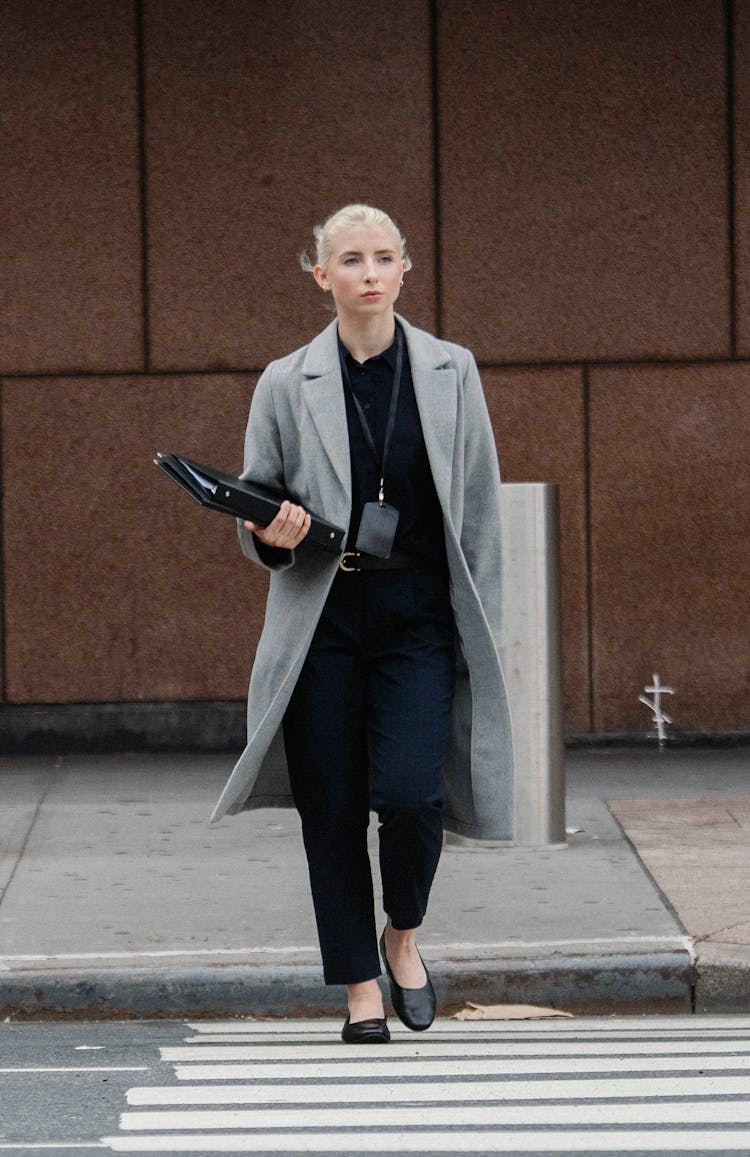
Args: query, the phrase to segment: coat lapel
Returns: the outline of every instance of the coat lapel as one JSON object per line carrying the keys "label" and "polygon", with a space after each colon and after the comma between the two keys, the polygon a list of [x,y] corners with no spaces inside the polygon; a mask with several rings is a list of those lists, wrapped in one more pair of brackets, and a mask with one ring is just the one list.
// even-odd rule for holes
{"label": "coat lapel", "polygon": [[414,389],[426,447],[436,489],[444,511],[448,513],[451,508],[451,491],[457,415],[457,377],[455,369],[450,365],[451,355],[438,339],[413,327],[399,316],[406,338]]}
{"label": "coat lapel", "polygon": [[343,491],[347,504],[351,506],[351,472],[346,411],[338,352],[337,323],[335,319],[328,327],[311,342],[302,366],[304,401],[337,481]]}

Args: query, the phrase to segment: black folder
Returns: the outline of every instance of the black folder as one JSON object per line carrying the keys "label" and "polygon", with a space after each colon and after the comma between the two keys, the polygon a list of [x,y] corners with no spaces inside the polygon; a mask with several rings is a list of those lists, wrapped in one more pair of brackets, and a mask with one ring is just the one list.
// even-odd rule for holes
{"label": "black folder", "polygon": [[[176,454],[158,454],[153,462],[196,501],[209,508],[242,519],[247,519],[264,528],[272,521],[284,500],[296,501],[291,495],[279,493],[267,487],[229,475]],[[310,542],[333,554],[342,553],[345,530],[329,523],[309,510],[311,518],[310,530],[300,546]]]}

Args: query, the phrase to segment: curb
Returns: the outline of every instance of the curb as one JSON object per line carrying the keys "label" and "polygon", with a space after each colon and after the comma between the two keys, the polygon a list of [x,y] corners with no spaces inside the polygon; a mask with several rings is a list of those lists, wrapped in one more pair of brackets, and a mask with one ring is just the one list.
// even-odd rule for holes
{"label": "curb", "polygon": [[698,1013],[723,1014],[747,1014],[750,1010],[750,946],[730,943],[704,943],[698,946],[698,957],[696,961],[696,989],[695,1006]]}
{"label": "curb", "polygon": [[[197,968],[116,968],[56,970],[21,970],[0,974],[0,1018],[14,1020],[53,1019],[85,1020],[262,1016],[299,1017],[339,1014],[344,1004],[340,986],[325,987],[318,965],[277,967],[219,964]],[[485,1004],[508,1003],[540,1004],[579,1014],[691,1013],[695,982],[695,966],[687,950],[662,953],[570,956],[473,962],[441,962],[430,966],[443,1016],[459,1010],[469,999]]]}

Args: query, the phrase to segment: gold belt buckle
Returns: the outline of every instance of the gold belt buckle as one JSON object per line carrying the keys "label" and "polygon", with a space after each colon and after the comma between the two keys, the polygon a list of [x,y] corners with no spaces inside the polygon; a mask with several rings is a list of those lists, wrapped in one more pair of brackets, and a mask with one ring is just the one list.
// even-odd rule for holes
{"label": "gold belt buckle", "polygon": [[360,557],[359,552],[353,551],[347,551],[342,556],[339,563],[339,568],[346,573],[354,573],[358,572],[360,568],[346,565],[345,560],[350,559],[355,559]]}

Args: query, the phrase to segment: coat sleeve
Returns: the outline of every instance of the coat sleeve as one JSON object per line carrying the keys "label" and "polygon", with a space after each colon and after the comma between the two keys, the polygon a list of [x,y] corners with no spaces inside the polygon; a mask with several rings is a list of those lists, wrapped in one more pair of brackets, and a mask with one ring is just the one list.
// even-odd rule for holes
{"label": "coat sleeve", "polygon": [[500,488],[501,479],[496,444],[484,393],[475,359],[469,351],[465,351],[466,361],[463,376],[465,415],[464,438],[464,503],[461,545],[467,565],[497,646],[501,643],[503,630],[502,615],[501,495]]}
{"label": "coat sleeve", "polygon": [[[262,373],[254,390],[245,434],[243,471],[241,477],[283,492],[285,486],[281,442],[273,395],[273,381],[275,373],[275,363],[271,363]],[[267,570],[273,571],[287,569],[295,563],[295,551],[266,546],[251,532],[244,527],[242,520],[238,519],[237,524],[240,543],[243,552],[249,559]]]}

